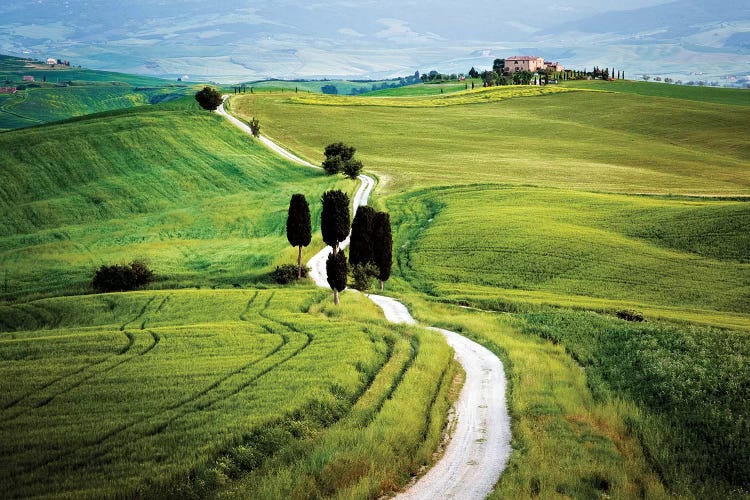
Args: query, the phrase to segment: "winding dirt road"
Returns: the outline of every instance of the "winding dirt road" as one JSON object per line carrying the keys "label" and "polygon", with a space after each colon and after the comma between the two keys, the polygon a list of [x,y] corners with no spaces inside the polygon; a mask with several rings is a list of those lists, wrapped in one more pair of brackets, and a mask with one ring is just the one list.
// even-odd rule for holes
{"label": "winding dirt road", "polygon": [[[442,498],[465,499],[483,499],[490,493],[507,463],[511,449],[510,418],[507,409],[506,396],[506,381],[502,363],[492,352],[475,342],[454,332],[430,327],[445,336],[448,343],[454,350],[457,361],[462,365],[466,375],[464,385],[455,407],[456,425],[444,454],[430,470],[408,489],[395,497],[401,499],[429,499]],[[371,300],[382,309],[387,320],[393,323],[418,324],[404,304],[392,298],[378,295],[367,295]],[[310,259],[311,277],[318,286],[329,287],[326,276],[325,262],[332,249],[327,246]],[[364,175],[360,175],[361,184],[353,200],[354,212],[359,205],[366,205],[375,183],[373,179]],[[261,135],[261,142],[282,156],[299,164],[314,168],[320,168],[292,154]],[[227,113],[221,105],[217,111],[247,133],[252,133],[247,125]],[[348,238],[340,246],[344,248],[350,243]]]}

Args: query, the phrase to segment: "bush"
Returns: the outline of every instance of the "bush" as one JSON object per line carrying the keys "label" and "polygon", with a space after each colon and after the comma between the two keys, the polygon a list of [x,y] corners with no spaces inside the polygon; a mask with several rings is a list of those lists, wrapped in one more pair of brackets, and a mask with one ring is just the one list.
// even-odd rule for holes
{"label": "bush", "polygon": [[133,290],[147,284],[153,280],[154,274],[143,261],[134,261],[128,265],[121,265],[101,266],[92,279],[92,286],[96,292],[102,293]]}
{"label": "bush", "polygon": [[643,314],[637,311],[631,310],[620,310],[615,313],[617,317],[626,321],[637,322],[643,322],[644,318]]}
{"label": "bush", "polygon": [[[275,270],[270,274],[275,283],[280,284],[288,284],[298,280],[298,269],[297,265],[291,264],[285,264],[281,266],[277,266]],[[302,266],[302,277],[306,278],[310,270],[307,266]]]}
{"label": "bush", "polygon": [[352,267],[352,274],[353,282],[352,287],[357,290],[364,292],[371,288],[371,282],[372,278],[378,275],[378,268],[373,264],[370,263],[366,264],[358,264]]}
{"label": "bush", "polygon": [[363,167],[363,165],[361,161],[357,159],[351,159],[343,164],[343,173],[349,178],[353,180],[358,177]]}
{"label": "bush", "polygon": [[256,137],[256,138],[260,136],[260,127],[259,120],[256,118],[252,118],[249,125],[253,136]]}

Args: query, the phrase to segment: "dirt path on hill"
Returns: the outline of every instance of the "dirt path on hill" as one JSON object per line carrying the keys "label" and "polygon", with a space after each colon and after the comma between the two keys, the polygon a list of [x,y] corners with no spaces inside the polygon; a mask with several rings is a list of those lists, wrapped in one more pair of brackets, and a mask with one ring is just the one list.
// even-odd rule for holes
{"label": "dirt path on hill", "polygon": [[[466,372],[465,382],[455,406],[456,424],[444,454],[428,472],[406,490],[395,497],[401,499],[431,499],[435,498],[476,499],[484,498],[491,492],[507,463],[510,453],[510,419],[507,409],[506,396],[506,381],[502,363],[492,352],[475,342],[454,332],[430,327],[445,336],[448,343],[455,351],[455,357]],[[404,304],[392,298],[378,295],[366,295],[382,309],[387,320],[393,323],[418,324]],[[325,264],[332,247],[326,247],[308,261],[313,281],[319,286],[328,288]],[[364,175],[359,175],[361,184],[354,197],[353,204],[354,212],[359,205],[366,205],[375,183],[373,179]],[[288,152],[262,135],[259,140],[271,149],[287,159],[312,168],[320,168]],[[217,111],[247,133],[252,133],[247,125],[227,113],[221,105]],[[349,243],[348,237],[340,246],[344,249]]]}

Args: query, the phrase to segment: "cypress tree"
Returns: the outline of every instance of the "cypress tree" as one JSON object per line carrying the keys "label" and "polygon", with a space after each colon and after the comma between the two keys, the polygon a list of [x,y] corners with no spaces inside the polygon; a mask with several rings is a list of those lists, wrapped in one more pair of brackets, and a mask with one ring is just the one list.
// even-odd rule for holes
{"label": "cypress tree", "polygon": [[373,244],[375,263],[378,268],[378,280],[379,278],[382,291],[384,288],[384,282],[388,280],[391,274],[392,260],[392,234],[389,214],[385,212],[377,212],[374,218],[373,225]]}
{"label": "cypress tree", "polygon": [[354,266],[360,264],[364,265],[375,262],[373,234],[374,226],[374,220],[376,213],[374,209],[368,206],[360,206],[357,209],[351,228],[350,252],[349,257],[349,265]]}
{"label": "cypress tree", "polygon": [[298,247],[298,278],[302,278],[302,247],[310,245],[311,239],[311,219],[309,207],[304,194],[294,194],[290,201],[286,226],[287,239],[292,246]]}
{"label": "cypress tree", "polygon": [[334,304],[339,305],[339,292],[343,291],[346,287],[346,284],[348,272],[348,267],[345,254],[342,250],[341,252],[329,254],[326,263],[327,280],[334,293]]}
{"label": "cypress tree", "polygon": [[334,253],[338,253],[339,247],[339,243],[344,240],[348,236],[350,229],[349,199],[348,195],[339,190],[332,190],[324,193],[322,197],[321,230],[324,242],[332,247]]}

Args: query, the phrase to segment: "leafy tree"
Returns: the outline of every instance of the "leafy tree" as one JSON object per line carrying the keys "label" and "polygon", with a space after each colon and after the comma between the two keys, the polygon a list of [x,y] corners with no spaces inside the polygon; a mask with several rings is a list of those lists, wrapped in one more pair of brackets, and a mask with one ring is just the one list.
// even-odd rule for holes
{"label": "leafy tree", "polygon": [[375,262],[374,249],[374,220],[377,212],[372,208],[368,206],[358,206],[351,228],[349,263],[353,266]]}
{"label": "leafy tree", "polygon": [[363,169],[363,165],[361,161],[357,159],[351,159],[343,163],[342,169],[343,173],[349,178],[353,180],[357,178],[360,174],[361,170]]}
{"label": "leafy tree", "polygon": [[344,252],[342,251],[337,253],[332,252],[328,257],[326,263],[327,280],[329,285],[334,292],[334,304],[339,305],[339,293],[345,289],[347,280],[348,270],[347,260]]}
{"label": "leafy tree", "polygon": [[502,59],[498,58],[493,61],[493,65],[492,70],[501,76],[504,72],[505,62],[505,59]]}
{"label": "leafy tree", "polygon": [[206,85],[204,88],[195,94],[195,99],[203,109],[212,111],[218,108],[221,104],[223,100],[220,92]]}
{"label": "leafy tree", "polygon": [[392,260],[392,234],[389,214],[385,212],[377,212],[373,221],[373,250],[375,263],[378,269],[378,278],[380,282],[381,291],[384,289],[384,282],[388,280],[391,274]]}
{"label": "leafy tree", "polygon": [[335,254],[338,253],[340,242],[344,240],[348,236],[350,229],[350,222],[349,199],[348,195],[339,190],[332,190],[324,193],[322,197],[321,230],[324,242],[332,247]]}
{"label": "leafy tree", "polygon": [[338,90],[336,86],[331,84],[328,84],[321,87],[321,89],[322,93],[327,94],[334,95],[338,94]]}
{"label": "leafy tree", "polygon": [[260,136],[260,124],[258,119],[256,118],[252,118],[249,125],[253,136],[257,138],[258,137]]}
{"label": "leafy tree", "polygon": [[297,264],[298,270],[298,278],[302,278],[302,247],[310,245],[311,239],[311,219],[309,206],[303,194],[294,194],[290,201],[286,226],[286,234],[290,245],[298,247],[298,260]]}
{"label": "leafy tree", "polygon": [[378,268],[373,264],[358,264],[351,267],[351,260],[350,258],[351,273],[353,282],[352,287],[362,292],[369,290],[371,286],[371,278],[378,275]]}
{"label": "leafy tree", "polygon": [[478,71],[473,67],[469,70],[468,74],[470,78],[479,78],[480,75]]}
{"label": "leafy tree", "polygon": [[353,158],[356,149],[341,142],[329,144],[325,149],[324,152],[326,158],[322,165],[327,174],[332,175],[342,172],[350,178],[355,179],[359,174],[363,166],[361,162]]}

